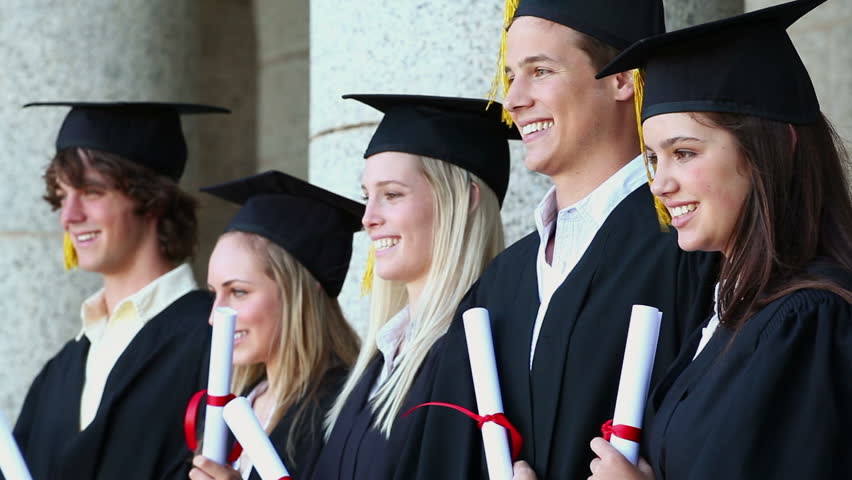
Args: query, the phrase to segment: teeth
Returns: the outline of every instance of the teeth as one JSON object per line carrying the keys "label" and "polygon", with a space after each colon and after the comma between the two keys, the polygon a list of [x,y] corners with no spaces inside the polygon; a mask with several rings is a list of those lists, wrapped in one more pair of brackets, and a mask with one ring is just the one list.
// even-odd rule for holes
{"label": "teeth", "polygon": [[539,131],[551,128],[555,123],[552,121],[545,121],[541,122],[534,122],[524,126],[522,129],[522,134],[527,135]]}
{"label": "teeth", "polygon": [[373,245],[376,250],[383,250],[394,246],[399,243],[399,238],[392,238],[387,237],[379,239],[373,241]]}
{"label": "teeth", "polygon": [[684,205],[676,207],[670,209],[670,213],[673,218],[678,217],[695,210],[697,208],[697,204],[693,203],[692,204]]}
{"label": "teeth", "polygon": [[92,239],[96,237],[96,233],[92,232],[91,233],[87,233],[79,235],[76,236],[77,240],[81,242],[87,241]]}
{"label": "teeth", "polygon": [[242,338],[247,335],[247,332],[245,331],[238,331],[234,333],[234,340],[237,340]]}

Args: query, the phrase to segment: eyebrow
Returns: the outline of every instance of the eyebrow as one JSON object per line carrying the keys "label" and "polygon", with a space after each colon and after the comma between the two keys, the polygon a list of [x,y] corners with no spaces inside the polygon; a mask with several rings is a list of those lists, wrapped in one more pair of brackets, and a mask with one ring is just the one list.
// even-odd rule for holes
{"label": "eyebrow", "polygon": [[[408,187],[410,186],[405,183],[400,181],[394,180],[386,180],[378,182],[375,185],[376,188],[382,187],[391,184],[397,184],[404,187]],[[361,187],[362,190],[366,190],[366,186],[362,184]]]}
{"label": "eyebrow", "polygon": [[667,148],[671,146],[676,143],[680,142],[689,141],[703,143],[703,141],[697,138],[693,137],[678,136],[676,137],[672,137],[662,142],[661,145],[662,148]]}
{"label": "eyebrow", "polygon": [[[556,62],[556,60],[544,54],[539,54],[537,55],[529,56],[525,58],[519,62],[519,67],[523,67],[530,64],[540,62]],[[503,69],[507,72],[511,71],[511,67],[507,66]]]}
{"label": "eyebrow", "polygon": [[[222,287],[227,287],[236,282],[251,284],[252,282],[245,280],[234,278],[236,279],[231,279],[226,281],[221,284]],[[216,288],[214,286],[208,283],[207,286],[209,288]]]}

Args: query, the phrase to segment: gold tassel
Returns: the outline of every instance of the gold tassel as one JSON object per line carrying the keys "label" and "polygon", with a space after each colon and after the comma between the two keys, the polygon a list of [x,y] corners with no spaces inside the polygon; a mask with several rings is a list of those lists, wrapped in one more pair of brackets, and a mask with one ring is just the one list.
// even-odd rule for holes
{"label": "gold tassel", "polygon": [[[646,170],[649,185],[653,184],[653,175],[651,172],[647,155],[642,124],[642,110],[644,99],[644,72],[640,69],[633,70],[634,92],[634,101],[640,148]],[[671,218],[667,209],[661,200],[655,196],[654,199],[655,209],[662,231],[668,231],[668,227],[671,223]]]}
{"label": "gold tassel", "polygon": [[63,242],[64,266],[65,270],[70,270],[76,268],[78,265],[78,261],[77,254],[69,233],[67,232],[64,233]]}
{"label": "gold tassel", "polygon": [[[518,7],[520,0],[506,0],[504,12],[504,20],[497,63],[497,70],[488,94],[489,103],[488,108],[501,92],[504,99],[509,89],[508,77],[505,70],[506,64],[507,35],[510,24]],[[508,126],[512,126],[513,122],[508,111],[502,110],[502,119]]]}
{"label": "gold tassel", "polygon": [[368,254],[366,267],[364,275],[362,279],[361,286],[361,291],[362,297],[371,293],[374,273],[375,255],[375,247],[371,245]]}

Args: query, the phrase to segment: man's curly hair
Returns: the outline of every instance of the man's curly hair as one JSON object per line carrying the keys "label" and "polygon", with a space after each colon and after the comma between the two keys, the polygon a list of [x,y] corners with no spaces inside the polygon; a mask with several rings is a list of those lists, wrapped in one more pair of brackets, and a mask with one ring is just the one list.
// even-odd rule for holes
{"label": "man's curly hair", "polygon": [[150,214],[157,218],[157,228],[160,252],[170,261],[176,264],[185,261],[194,254],[197,244],[197,201],[179,188],[178,184],[169,178],[114,154],[85,148],[67,148],[57,152],[44,173],[46,192],[43,197],[56,211],[61,205],[58,180],[79,189],[86,187],[85,170],[89,166],[103,175],[109,186],[123,193],[132,199],[136,205],[135,213],[140,216]]}

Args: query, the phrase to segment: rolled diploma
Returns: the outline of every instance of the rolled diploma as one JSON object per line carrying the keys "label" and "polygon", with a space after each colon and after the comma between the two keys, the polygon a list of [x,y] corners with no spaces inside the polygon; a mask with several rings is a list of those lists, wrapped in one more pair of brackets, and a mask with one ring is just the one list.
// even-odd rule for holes
{"label": "rolled diploma", "polygon": [[[493,344],[489,313],[485,308],[473,308],[464,312],[463,318],[472,374],[479,414],[484,415],[503,413],[503,406]],[[513,476],[513,463],[506,429],[492,422],[486,422],[481,429],[490,480],[511,480]]]}
{"label": "rolled diploma", "polygon": [[224,407],[224,418],[236,438],[242,446],[245,453],[251,458],[254,466],[262,480],[281,480],[290,476],[286,468],[253,411],[251,406],[245,397],[237,397]]}
{"label": "rolled diploma", "polygon": [[18,446],[5,420],[4,416],[0,413],[0,469],[7,480],[32,480],[32,477],[28,469]]}
{"label": "rolled diploma", "polygon": [[[230,394],[230,386],[232,370],[234,333],[237,312],[231,308],[219,307],[214,310],[207,396],[226,396]],[[223,407],[207,405],[205,419],[202,451],[202,455],[221,464],[226,464],[228,449],[228,430],[222,416]]]}
{"label": "rolled diploma", "polygon": [[[662,313],[655,308],[642,305],[633,305],[619,385],[613,421],[613,425],[628,425],[641,429],[656,351],[661,323]],[[639,443],[620,438],[613,434],[610,443],[635,465],[639,463]]]}

